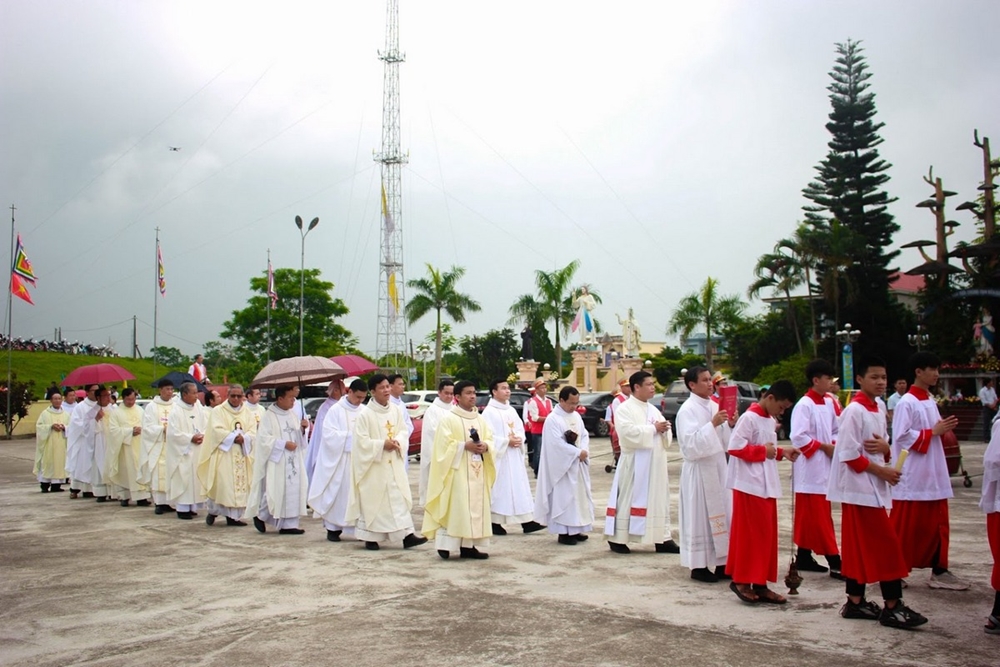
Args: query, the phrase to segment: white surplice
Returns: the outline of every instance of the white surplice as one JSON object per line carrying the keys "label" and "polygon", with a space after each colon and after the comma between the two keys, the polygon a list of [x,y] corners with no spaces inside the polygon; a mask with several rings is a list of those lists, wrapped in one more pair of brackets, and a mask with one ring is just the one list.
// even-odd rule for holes
{"label": "white surplice", "polygon": [[201,445],[195,444],[191,439],[197,434],[206,434],[209,411],[198,401],[191,405],[180,400],[171,411],[168,419],[166,433],[165,457],[168,488],[168,502],[174,505],[179,512],[191,512],[202,508],[206,499],[197,471]]}
{"label": "white surplice", "polygon": [[[497,476],[492,488],[491,497],[491,515],[492,523],[526,523],[534,520],[534,503],[527,471],[527,454],[524,422],[514,409],[507,403],[502,403],[492,398],[481,414],[493,433],[495,451],[494,456]],[[521,439],[521,444],[518,448],[510,446],[511,435]]]}
{"label": "white surplice", "polygon": [[[308,484],[305,478],[305,453],[306,443],[301,427],[301,418],[296,410],[285,410],[272,403],[265,413],[259,425],[255,443],[257,448],[254,458],[254,472],[245,516],[255,516],[277,528],[298,528],[300,517],[307,514],[307,498]],[[286,442],[292,442],[297,446],[293,451],[286,448]]]}
{"label": "white surplice", "polygon": [[315,465],[309,487],[308,502],[316,518],[322,518],[326,530],[341,531],[347,536],[354,536],[354,527],[347,524],[346,517],[350,494],[351,474],[351,457],[354,426],[363,404],[353,405],[345,395],[323,417],[321,434],[315,444],[318,450],[314,457]]}
{"label": "white surplice", "polygon": [[[579,457],[581,449],[589,451],[589,435],[579,414],[566,412],[557,404],[544,422],[534,513],[535,520],[547,525],[549,533],[574,535],[591,531],[594,520],[594,507],[591,492],[589,460],[581,462]],[[576,444],[567,443],[564,435],[569,429],[577,434]]]}
{"label": "white surplice", "polygon": [[671,539],[667,450],[673,438],[669,428],[661,434],[656,432],[656,423],[665,421],[660,411],[650,404],[631,396],[614,410],[615,426],[621,448],[608,503],[604,534],[610,542],[623,543],[661,544]]}
{"label": "white surplice", "polygon": [[101,409],[98,403],[87,398],[77,404],[78,408],[73,411],[67,429],[67,445],[66,470],[71,479],[71,488],[86,492],[91,492],[98,497],[107,496],[107,487],[103,475],[105,435],[102,422],[108,417],[108,410],[104,410],[104,417],[97,421],[96,416]]}
{"label": "white surplice", "polygon": [[676,425],[680,449],[684,460],[682,466],[679,501],[679,528],[681,565],[692,569],[717,567],[726,563],[729,545],[729,532],[732,514],[732,493],[726,488],[727,470],[726,454],[731,428],[725,423],[715,428],[711,422],[719,408],[717,403],[709,398],[702,398],[692,394],[681,406],[676,417]]}
{"label": "white surplice", "polygon": [[139,482],[149,486],[155,505],[168,505],[169,484],[166,469],[166,428],[170,413],[178,403],[175,399],[164,401],[157,395],[144,409],[142,423],[142,446],[139,461]]}
{"label": "white surplice", "polygon": [[424,411],[421,438],[420,463],[419,501],[421,506],[425,505],[427,488],[431,462],[433,458],[433,446],[436,429],[444,415],[449,414],[454,406],[436,397],[431,405]]}

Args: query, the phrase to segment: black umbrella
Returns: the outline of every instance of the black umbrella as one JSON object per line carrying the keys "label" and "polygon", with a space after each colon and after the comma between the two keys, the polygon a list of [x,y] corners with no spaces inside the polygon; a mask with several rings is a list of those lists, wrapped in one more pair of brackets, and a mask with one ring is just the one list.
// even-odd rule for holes
{"label": "black umbrella", "polygon": [[182,383],[190,382],[195,384],[198,392],[203,393],[207,390],[203,384],[197,381],[193,376],[188,373],[179,371],[171,371],[159,379],[153,382],[151,386],[156,388],[162,380],[170,380],[173,384],[175,388],[179,389]]}

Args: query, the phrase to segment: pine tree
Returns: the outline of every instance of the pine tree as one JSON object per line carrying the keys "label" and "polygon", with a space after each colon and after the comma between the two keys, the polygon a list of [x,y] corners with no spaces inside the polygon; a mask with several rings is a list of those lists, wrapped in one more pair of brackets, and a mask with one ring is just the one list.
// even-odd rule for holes
{"label": "pine tree", "polygon": [[[883,141],[878,132],[885,124],[876,121],[875,95],[869,89],[870,73],[859,42],[849,40],[836,45],[838,56],[830,75],[832,82],[829,87],[832,109],[826,127],[832,136],[826,158],[816,167],[818,175],[802,192],[812,204],[804,206],[806,221],[818,237],[831,233],[839,226],[855,239],[851,262],[836,279],[841,284],[836,292],[841,303],[830,304],[830,310],[839,310],[838,327],[849,321],[855,328],[861,328],[868,343],[863,348],[892,356],[890,351],[900,344],[906,349],[904,322],[906,316],[889,293],[889,280],[899,269],[890,265],[900,252],[889,250],[893,236],[900,228],[886,207],[894,201],[882,188],[889,180],[887,172],[891,165],[881,159],[877,148]],[[821,253],[817,258],[817,280],[822,282],[827,269]]]}

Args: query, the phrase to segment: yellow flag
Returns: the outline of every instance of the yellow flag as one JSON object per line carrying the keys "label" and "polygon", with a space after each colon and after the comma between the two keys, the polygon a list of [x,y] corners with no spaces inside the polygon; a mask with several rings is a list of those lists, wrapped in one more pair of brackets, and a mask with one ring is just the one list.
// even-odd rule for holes
{"label": "yellow flag", "polygon": [[388,278],[388,296],[390,304],[390,313],[392,317],[396,317],[399,310],[399,300],[396,287],[395,274],[394,272],[390,272]]}

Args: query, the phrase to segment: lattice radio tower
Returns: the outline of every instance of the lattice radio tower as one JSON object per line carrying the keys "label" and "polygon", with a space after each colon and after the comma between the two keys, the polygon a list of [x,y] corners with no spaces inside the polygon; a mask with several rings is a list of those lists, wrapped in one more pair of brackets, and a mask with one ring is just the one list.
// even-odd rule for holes
{"label": "lattice radio tower", "polygon": [[401,196],[401,166],[408,161],[408,154],[402,154],[400,143],[399,64],[405,61],[405,55],[399,51],[398,13],[398,0],[387,0],[387,11],[385,49],[377,54],[384,63],[383,118],[381,151],[375,155],[375,160],[381,164],[381,231],[378,324],[376,354],[377,359],[389,358],[382,362],[384,367],[391,365],[395,369],[401,368],[406,354],[407,334],[405,312],[405,283],[403,267],[402,207]]}

